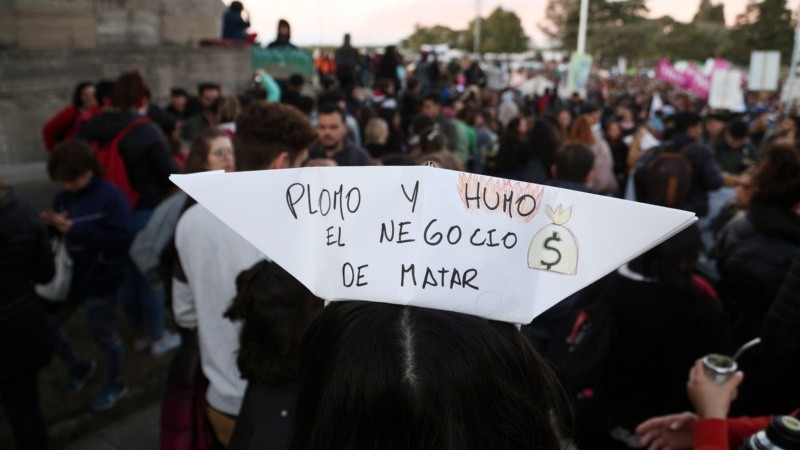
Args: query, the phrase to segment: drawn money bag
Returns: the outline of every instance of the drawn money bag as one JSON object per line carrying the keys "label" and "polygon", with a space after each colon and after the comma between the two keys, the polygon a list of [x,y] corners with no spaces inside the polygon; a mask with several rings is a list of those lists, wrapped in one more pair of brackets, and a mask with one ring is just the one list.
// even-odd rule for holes
{"label": "drawn money bag", "polygon": [[571,231],[563,226],[571,218],[572,206],[564,211],[560,205],[554,210],[548,205],[546,211],[547,215],[553,223],[546,226],[536,233],[531,242],[528,253],[528,265],[531,269],[542,270],[564,274],[575,275],[577,271],[578,255],[578,244],[577,240]]}

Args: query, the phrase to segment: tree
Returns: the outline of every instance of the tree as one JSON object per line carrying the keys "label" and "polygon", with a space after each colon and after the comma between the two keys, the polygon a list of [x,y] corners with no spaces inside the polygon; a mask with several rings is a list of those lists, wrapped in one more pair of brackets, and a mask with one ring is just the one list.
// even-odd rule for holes
{"label": "tree", "polygon": [[431,27],[422,27],[416,23],[414,33],[402,41],[401,44],[403,47],[418,51],[421,45],[428,44],[446,44],[453,48],[463,48],[465,39],[464,31],[454,30],[448,27],[440,25],[435,25]]}
{"label": "tree", "polygon": [[[529,45],[529,38],[524,32],[520,19],[514,12],[497,7],[489,16],[481,21],[481,30],[480,53],[511,53],[528,51]],[[474,39],[475,21],[472,20],[465,33],[465,44],[463,48],[471,51],[474,47]]]}
{"label": "tree", "polygon": [[708,23],[719,24],[725,27],[724,8],[724,4],[712,5],[711,0],[701,0],[698,10],[694,17],[692,22],[693,24]]}
{"label": "tree", "polygon": [[750,53],[755,50],[777,50],[781,52],[781,59],[785,63],[790,60],[793,47],[794,34],[791,13],[786,6],[786,0],[764,0],[749,3],[743,13],[738,15],[724,54],[733,61],[744,65],[749,61]]}

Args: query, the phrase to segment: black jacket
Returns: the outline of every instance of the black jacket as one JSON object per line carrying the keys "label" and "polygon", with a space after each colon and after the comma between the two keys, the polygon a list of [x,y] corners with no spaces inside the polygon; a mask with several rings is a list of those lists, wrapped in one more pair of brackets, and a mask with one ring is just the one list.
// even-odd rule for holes
{"label": "black jacket", "polygon": [[[170,174],[178,173],[179,169],[172,158],[170,148],[164,136],[157,126],[151,123],[137,125],[123,138],[119,145],[119,152],[125,164],[131,187],[140,194],[136,209],[151,210],[174,188],[168,178]],[[105,112],[99,115],[82,127],[76,138],[103,144],[109,142],[115,138],[127,125],[142,116],[129,110],[122,112]]]}
{"label": "black jacket", "polygon": [[232,438],[228,450],[283,449],[288,449],[291,437],[291,426],[295,413],[295,404],[297,393],[297,385],[293,383],[278,387],[267,386],[257,381],[251,380],[248,384]]}
{"label": "black jacket", "polygon": [[716,256],[721,279],[719,290],[728,312],[735,325],[735,331],[738,343],[743,343],[759,335],[762,329],[762,320],[773,301],[788,271],[800,242],[800,216],[788,210],[782,210],[763,203],[759,198],[755,196],[747,214],[731,221],[721,232],[717,243]]}
{"label": "black jacket", "polygon": [[96,295],[105,295],[113,292],[122,285],[124,273],[124,265],[133,236],[130,207],[127,199],[121,191],[106,181],[95,177],[86,187],[76,192],[60,191],[54,199],[53,206],[54,211],[67,211],[74,223],[66,236],[67,249],[73,261],[73,279],[69,296],[83,298]]}
{"label": "black jacket", "polygon": [[52,344],[42,313],[41,299],[35,294],[32,283],[43,283],[49,281],[54,275],[53,259],[45,227],[31,206],[19,200],[11,190],[0,191],[0,382],[18,376],[30,376],[31,372],[45,365],[50,359]]}
{"label": "black jacket", "polygon": [[661,148],[655,149],[644,153],[637,163],[637,169],[634,175],[638,193],[647,173],[645,169],[650,161],[662,151],[666,149],[673,150],[680,150],[692,166],[692,185],[685,203],[680,209],[695,212],[700,218],[708,214],[708,192],[721,188],[723,184],[723,173],[711,150],[694,139],[682,134],[677,134]]}

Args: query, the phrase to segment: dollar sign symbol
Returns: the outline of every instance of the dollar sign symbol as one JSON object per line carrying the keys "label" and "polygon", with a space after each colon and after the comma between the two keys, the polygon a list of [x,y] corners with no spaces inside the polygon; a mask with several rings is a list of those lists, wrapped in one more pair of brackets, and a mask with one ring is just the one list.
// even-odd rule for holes
{"label": "dollar sign symbol", "polygon": [[544,242],[544,249],[549,250],[556,252],[557,256],[555,261],[551,262],[546,262],[543,260],[540,261],[540,264],[544,265],[547,270],[551,270],[553,266],[557,265],[560,261],[562,256],[560,251],[556,248],[549,245],[551,241],[561,242],[561,240],[557,232],[554,231],[551,237],[548,237]]}

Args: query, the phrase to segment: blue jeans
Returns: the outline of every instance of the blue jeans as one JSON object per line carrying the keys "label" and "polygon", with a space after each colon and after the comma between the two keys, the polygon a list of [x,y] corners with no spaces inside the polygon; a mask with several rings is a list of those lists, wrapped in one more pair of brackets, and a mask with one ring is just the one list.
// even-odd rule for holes
{"label": "blue jeans", "polygon": [[[104,352],[106,359],[108,385],[122,383],[122,372],[124,357],[124,346],[118,335],[116,317],[117,294],[113,293],[105,296],[90,297],[83,300],[86,309],[85,314],[86,323],[92,337]],[[87,364],[75,348],[67,334],[61,326],[64,320],[80,305],[81,301],[70,301],[56,312],[47,314],[50,326],[57,330],[54,337],[55,343],[55,352],[69,367],[71,375],[77,375]]]}
{"label": "blue jeans", "polygon": [[[126,265],[124,282],[120,291],[123,307],[130,325],[136,332],[145,334],[154,338],[160,337],[164,333],[165,310],[163,297],[148,284],[145,278],[132,261],[128,258]],[[138,210],[133,212],[133,230],[137,233],[145,227],[153,212],[152,210]]]}

